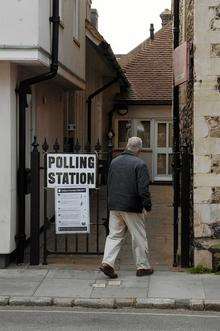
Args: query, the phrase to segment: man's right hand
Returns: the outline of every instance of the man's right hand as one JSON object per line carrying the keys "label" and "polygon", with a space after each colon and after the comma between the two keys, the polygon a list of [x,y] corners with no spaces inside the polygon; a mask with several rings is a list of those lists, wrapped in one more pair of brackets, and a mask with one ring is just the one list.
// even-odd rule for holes
{"label": "man's right hand", "polygon": [[144,219],[147,219],[148,217],[149,212],[145,209],[143,209],[143,215]]}

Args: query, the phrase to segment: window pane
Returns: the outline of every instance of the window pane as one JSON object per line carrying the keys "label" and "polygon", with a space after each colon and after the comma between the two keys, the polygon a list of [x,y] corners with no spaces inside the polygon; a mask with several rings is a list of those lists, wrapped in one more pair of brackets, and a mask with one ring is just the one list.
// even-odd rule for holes
{"label": "window pane", "polygon": [[166,128],[166,123],[158,123],[158,147],[167,147],[167,143]]}
{"label": "window pane", "polygon": [[171,175],[172,175],[172,169],[173,155],[171,154],[169,154],[168,159],[169,157],[168,162],[168,174]]}
{"label": "window pane", "polygon": [[137,136],[142,139],[143,143],[143,148],[150,148],[150,121],[137,121]]}
{"label": "window pane", "polygon": [[119,121],[118,124],[118,147],[121,148],[125,148],[128,140],[131,136],[132,138],[132,125],[131,121],[127,120],[129,121]]}
{"label": "window pane", "polygon": [[77,39],[78,39],[79,35],[79,0],[73,0],[73,7],[74,5],[73,10],[73,37]]}
{"label": "window pane", "polygon": [[172,148],[173,146],[173,127],[172,123],[169,123],[169,147]]}
{"label": "window pane", "polygon": [[160,175],[166,175],[166,154],[158,154],[157,163],[157,174]]}

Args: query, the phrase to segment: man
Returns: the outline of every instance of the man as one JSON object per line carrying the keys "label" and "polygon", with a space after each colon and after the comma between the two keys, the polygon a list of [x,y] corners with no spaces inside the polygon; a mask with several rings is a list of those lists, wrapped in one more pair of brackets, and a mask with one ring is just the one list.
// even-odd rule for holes
{"label": "man", "polygon": [[108,181],[108,204],[110,212],[109,229],[110,232],[106,240],[104,256],[100,270],[106,275],[111,278],[117,278],[114,268],[116,259],[121,248],[127,228],[130,233],[132,238],[132,248],[137,270],[136,276],[144,276],[152,274],[153,270],[150,266],[147,256],[148,247],[144,222],[144,215],[151,210],[151,199],[149,189],[149,178],[147,166],[139,157],[142,147],[142,140],[137,137],[131,137],[128,141],[125,151],[119,156],[113,159],[109,170]]}

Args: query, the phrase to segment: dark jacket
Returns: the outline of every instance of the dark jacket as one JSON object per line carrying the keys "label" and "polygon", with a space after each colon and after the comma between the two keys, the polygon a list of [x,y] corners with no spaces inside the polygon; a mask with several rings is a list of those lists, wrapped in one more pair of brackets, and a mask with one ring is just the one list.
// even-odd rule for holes
{"label": "dark jacket", "polygon": [[109,210],[113,210],[120,211],[140,213],[142,212],[143,208],[150,212],[151,208],[151,199],[149,189],[149,176],[147,167],[144,161],[139,158],[129,151],[125,151],[119,156],[114,159],[111,163],[108,178],[108,202]]}

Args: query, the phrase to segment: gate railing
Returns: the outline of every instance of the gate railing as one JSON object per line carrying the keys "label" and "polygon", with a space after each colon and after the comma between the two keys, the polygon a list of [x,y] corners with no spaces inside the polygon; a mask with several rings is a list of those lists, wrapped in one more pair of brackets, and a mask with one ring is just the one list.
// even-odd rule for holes
{"label": "gate railing", "polygon": [[[105,238],[108,233],[108,222],[107,199],[106,193],[102,185],[106,183],[109,163],[112,156],[112,143],[109,142],[106,158],[102,158],[101,146],[99,140],[93,149],[97,156],[97,188],[90,190],[90,200],[91,234],[69,234],[57,235],[55,232],[55,216],[48,216],[48,193],[54,189],[47,188],[46,174],[47,170],[47,153],[52,150],[55,153],[62,153],[87,154],[91,152],[91,146],[86,146],[83,152],[78,139],[75,141],[70,138],[64,140],[63,152],[60,152],[61,148],[57,138],[51,149],[45,138],[42,148],[42,156],[38,149],[39,146],[36,137],[34,138],[33,149],[31,155],[31,223],[30,246],[30,265],[38,265],[40,262],[40,255],[43,255],[43,264],[47,264],[47,259],[49,255],[71,255],[75,254],[92,255],[99,255],[103,254],[102,248]],[[40,193],[43,188],[43,223],[42,225],[43,237],[40,241]],[[40,170],[44,172],[44,182],[43,187],[40,187],[40,180],[41,174]],[[106,215],[100,218],[100,207],[103,207]],[[40,159],[43,159],[43,166],[40,166]],[[103,198],[102,205],[99,201]]]}
{"label": "gate railing", "polygon": [[191,216],[192,209],[191,211],[192,205],[192,191],[191,193],[192,187],[192,180],[193,158],[193,154],[189,146],[185,145],[181,147],[181,154],[180,152],[181,160],[181,186],[180,184],[181,190],[180,194],[181,216],[181,267],[187,267],[191,266],[191,251],[192,251],[191,247],[193,240],[191,237],[192,233],[192,226],[191,222],[192,214]]}

